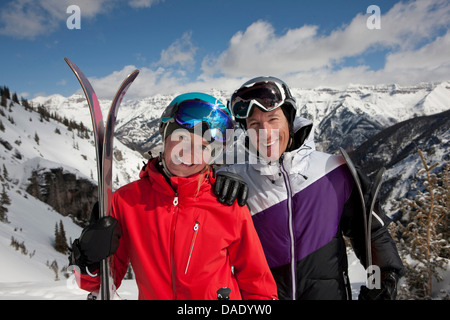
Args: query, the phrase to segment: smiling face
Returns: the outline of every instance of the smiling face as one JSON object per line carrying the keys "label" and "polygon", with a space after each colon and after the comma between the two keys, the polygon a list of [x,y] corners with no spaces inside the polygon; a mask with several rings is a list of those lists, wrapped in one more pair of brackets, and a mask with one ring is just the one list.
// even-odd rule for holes
{"label": "smiling face", "polygon": [[211,152],[211,148],[209,144],[205,139],[186,130],[178,129],[168,136],[165,141],[164,154],[164,159],[166,167],[174,176],[187,177],[200,172],[205,168],[210,158]]}
{"label": "smiling face", "polygon": [[272,111],[266,112],[263,111],[258,108],[254,108],[253,112],[246,120],[247,129],[251,142],[262,156],[269,161],[277,161],[286,149],[290,138],[288,122],[281,108],[278,108]]}

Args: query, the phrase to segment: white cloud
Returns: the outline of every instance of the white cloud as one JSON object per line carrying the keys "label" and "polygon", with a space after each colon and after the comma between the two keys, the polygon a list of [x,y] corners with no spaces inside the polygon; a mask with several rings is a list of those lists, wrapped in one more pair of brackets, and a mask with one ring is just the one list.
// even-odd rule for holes
{"label": "white cloud", "polygon": [[[360,81],[366,83],[372,81],[389,82],[399,80],[407,82],[422,78],[429,79],[434,75],[436,80],[440,79],[433,68],[418,68],[418,65],[431,64],[435,66],[444,66],[440,73],[444,76],[450,62],[447,36],[435,40],[440,31],[448,30],[450,13],[450,5],[448,0],[429,1],[419,0],[414,2],[398,3],[387,12],[381,15],[381,30],[369,30],[366,26],[366,22],[370,15],[357,14],[349,24],[334,30],[327,35],[320,34],[318,26],[307,25],[290,30],[279,36],[269,22],[259,21],[252,24],[243,32],[238,32],[231,38],[228,48],[217,56],[207,56],[202,63],[203,77],[223,76],[228,77],[250,77],[264,74],[268,74],[295,80],[295,85],[308,84],[308,86],[345,83]],[[347,67],[342,63],[345,59],[354,58],[369,52],[382,52],[386,50],[390,51],[385,68],[376,72],[364,65],[353,67]],[[405,72],[410,68],[415,71],[426,72],[430,74],[419,73],[414,77],[402,76],[397,72]],[[422,45],[434,39],[433,43],[426,46]],[[436,60],[431,63],[427,58]]]}
{"label": "white cloud", "polygon": [[116,0],[97,0],[93,1],[87,0],[16,0],[10,2],[3,6],[0,12],[0,34],[22,39],[24,38],[33,39],[39,36],[54,32],[57,28],[62,26],[61,22],[68,18],[67,9],[70,5],[75,5],[79,6],[81,10],[81,14],[83,18],[90,18],[94,17],[98,14],[103,13],[109,10]]}
{"label": "white cloud", "polygon": [[[76,5],[80,7],[81,15],[82,19],[88,19],[96,17],[97,15],[109,12],[120,4],[120,0],[11,0],[0,8],[0,34],[21,39],[31,39],[54,32],[58,27],[65,28],[66,24],[64,23],[69,16],[66,11],[69,6]],[[165,0],[129,0],[129,6],[136,8],[149,7]]]}
{"label": "white cloud", "polygon": [[123,80],[132,72],[137,68],[132,65],[127,65],[123,69],[119,71],[115,71],[112,73],[102,78],[89,77],[89,79],[99,98],[113,99],[116,92]]}
{"label": "white cloud", "polygon": [[[189,76],[195,66],[198,48],[193,44],[193,36],[191,32],[187,32],[168,47],[162,50],[160,60],[140,70],[140,74],[127,95],[137,97],[145,97],[157,94],[169,93],[173,94],[194,91],[208,91],[213,88],[232,91],[251,77],[262,75],[272,75],[280,77],[293,87],[345,87],[351,84],[368,84],[397,83],[403,85],[416,84],[423,81],[440,81],[449,80],[450,70],[450,32],[449,28],[450,4],[447,0],[439,0],[433,1],[419,0],[414,2],[398,3],[387,12],[382,12],[380,30],[370,30],[365,26],[369,15],[357,14],[348,25],[344,25],[327,34],[321,34],[319,26],[307,25],[278,34],[270,23],[265,21],[257,21],[248,26],[246,30],[237,32],[230,40],[228,48],[219,54],[206,56],[201,63],[202,74],[195,79]],[[100,97],[111,99],[120,83],[135,66],[127,66],[106,77],[92,80],[95,89]],[[368,53],[373,54],[380,53],[385,60],[385,65],[376,70],[364,64],[364,55]],[[349,66],[344,63],[348,59],[354,59],[360,64]]]}
{"label": "white cloud", "polygon": [[36,35],[43,34],[49,29],[54,29],[55,23],[51,19],[47,19],[46,11],[36,2],[29,0],[16,0],[4,6],[0,12],[0,34],[6,35],[19,38],[34,38]]}
{"label": "white cloud", "polygon": [[166,0],[130,0],[129,3],[130,6],[136,8],[148,8],[155,4],[157,4],[161,2],[163,2]]}
{"label": "white cloud", "polygon": [[344,67],[334,71],[330,68],[319,68],[315,70],[294,73],[285,76],[283,79],[293,87],[317,87],[321,86],[338,87],[345,87],[351,84],[367,84],[367,85],[396,83],[403,85],[413,85],[422,82],[436,82],[450,80],[450,59],[448,55],[450,51],[450,30],[445,35],[438,37],[433,41],[415,50],[404,50],[391,53],[386,56],[386,63],[384,68],[375,71],[364,65],[353,67]]}
{"label": "white cloud", "polygon": [[385,71],[393,72],[409,68],[418,69],[433,70],[443,65],[450,63],[449,55],[450,53],[450,31],[444,35],[416,50],[410,51],[403,51],[394,53],[387,56]]}
{"label": "white cloud", "polygon": [[167,67],[168,66],[174,66],[178,65],[182,68],[192,69],[195,64],[195,55],[197,51],[197,47],[194,46],[191,40],[192,32],[188,31],[183,34],[182,37],[176,40],[166,49],[162,50],[160,60],[155,64]]}
{"label": "white cloud", "polygon": [[[214,88],[231,90],[240,86],[243,82],[243,78],[232,78],[218,77],[195,80],[194,81],[185,76],[179,76],[179,70],[175,69],[159,67],[153,68],[144,67],[139,69],[140,73],[127,92],[127,98],[143,98],[159,94],[178,94],[197,91],[206,92]],[[119,86],[122,82],[130,73],[136,69],[134,65],[124,66],[122,70],[116,71],[105,77],[101,78],[88,77],[91,83],[96,92],[97,96],[101,99],[112,99]]]}

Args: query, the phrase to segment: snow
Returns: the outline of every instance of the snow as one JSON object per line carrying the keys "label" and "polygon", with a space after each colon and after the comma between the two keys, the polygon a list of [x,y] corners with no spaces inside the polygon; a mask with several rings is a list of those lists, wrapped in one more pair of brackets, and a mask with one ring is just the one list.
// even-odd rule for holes
{"label": "snow", "polygon": [[[87,292],[80,289],[70,281],[28,281],[30,282],[0,283],[0,300],[87,300]],[[134,280],[125,280],[122,285],[118,293],[121,299],[130,300],[136,300],[138,296],[137,292],[137,288]]]}
{"label": "snow", "polygon": [[[68,242],[70,243],[81,234],[81,228],[68,217],[64,217],[49,206],[33,197],[25,191],[32,171],[59,168],[95,183],[97,177],[95,155],[92,138],[88,139],[79,138],[77,130],[70,131],[62,124],[53,120],[41,120],[39,113],[27,111],[20,105],[14,104],[9,108],[11,101],[7,101],[8,108],[0,107],[5,115],[0,117],[5,130],[0,132],[0,141],[9,143],[9,147],[0,144],[0,169],[2,178],[6,169],[9,177],[8,181],[2,180],[2,184],[11,201],[7,214],[8,223],[0,222],[0,299],[86,299],[87,293],[71,285],[69,276],[64,269],[68,266],[67,254],[61,254],[54,249],[54,241],[55,225],[62,221]],[[140,154],[127,148],[115,139],[115,150],[121,151],[123,160],[114,162],[113,175],[116,188],[138,178],[139,168],[143,159]],[[137,290],[134,281],[125,280],[124,285],[119,291],[125,299],[137,299]],[[11,246],[12,239],[24,245],[25,249],[24,253]],[[58,267],[57,276],[49,266],[56,261]],[[54,96],[53,99],[66,100],[61,96]],[[36,134],[39,138],[39,144],[35,139]],[[60,134],[56,133],[58,128]]]}

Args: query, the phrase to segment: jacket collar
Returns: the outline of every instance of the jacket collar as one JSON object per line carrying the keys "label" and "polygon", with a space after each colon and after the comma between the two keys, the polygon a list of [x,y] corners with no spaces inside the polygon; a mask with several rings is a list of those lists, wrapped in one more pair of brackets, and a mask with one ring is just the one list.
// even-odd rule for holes
{"label": "jacket collar", "polygon": [[[149,159],[147,164],[142,169],[139,175],[140,179],[147,178],[151,181],[152,186],[160,192],[170,193],[171,194],[176,193],[180,196],[194,197],[210,190],[215,180],[212,170],[210,170],[187,177],[181,177],[173,176],[168,179],[158,170],[157,165],[159,158]],[[198,186],[199,180],[203,180],[199,190]]]}

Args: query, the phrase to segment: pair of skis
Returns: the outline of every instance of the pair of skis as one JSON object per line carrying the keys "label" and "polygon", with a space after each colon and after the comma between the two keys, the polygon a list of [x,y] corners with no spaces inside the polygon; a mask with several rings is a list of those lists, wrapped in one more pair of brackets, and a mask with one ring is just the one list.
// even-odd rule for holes
{"label": "pair of skis", "polygon": [[[120,105],[126,92],[139,73],[139,70],[133,71],[122,83],[116,93],[109,110],[106,120],[106,124],[104,123],[102,113],[98,99],[90,82],[80,69],[69,59],[64,59],[76,76],[85,94],[89,107],[91,115],[93,127],[96,152],[98,181],[99,216],[102,217],[110,215],[112,196],[113,191],[112,184],[113,147],[114,129],[117,117],[117,113]],[[100,299],[105,300],[109,300],[113,298],[115,294],[115,287],[113,279],[112,269],[110,266],[110,259],[108,258],[102,261],[100,265],[100,275],[101,279],[100,294]]]}
{"label": "pair of skis", "polygon": [[[365,266],[366,270],[372,266],[371,238],[372,218],[372,213],[374,209],[375,203],[382,183],[383,175],[386,170],[383,166],[379,171],[378,171],[372,184],[371,185],[370,190],[365,191],[369,198],[365,199],[360,179],[355,166],[347,153],[344,149],[340,148],[341,154],[342,154],[353,177],[360,197],[362,208],[364,228],[365,246],[365,255],[366,253]],[[368,273],[368,280],[370,275]]]}

